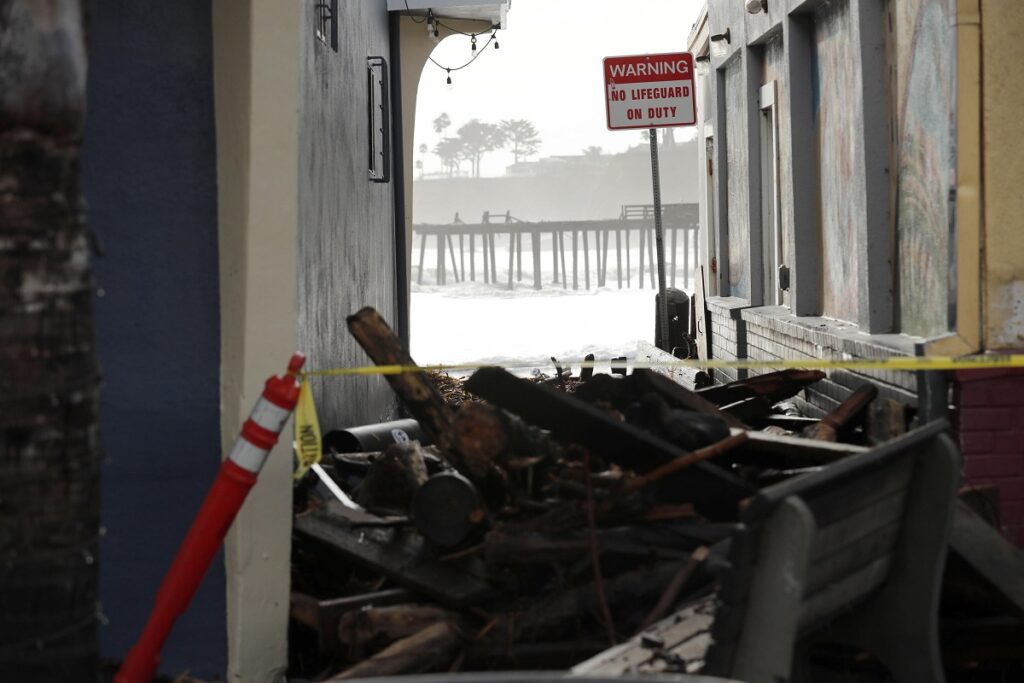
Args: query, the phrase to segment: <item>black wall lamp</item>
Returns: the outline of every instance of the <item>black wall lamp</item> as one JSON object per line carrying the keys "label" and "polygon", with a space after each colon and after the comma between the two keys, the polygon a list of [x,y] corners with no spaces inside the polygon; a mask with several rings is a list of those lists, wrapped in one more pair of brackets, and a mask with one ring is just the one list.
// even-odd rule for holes
{"label": "black wall lamp", "polygon": [[726,28],[724,32],[722,33],[711,35],[709,39],[713,42],[718,42],[723,41],[727,44],[730,44],[731,40],[731,33],[729,28]]}

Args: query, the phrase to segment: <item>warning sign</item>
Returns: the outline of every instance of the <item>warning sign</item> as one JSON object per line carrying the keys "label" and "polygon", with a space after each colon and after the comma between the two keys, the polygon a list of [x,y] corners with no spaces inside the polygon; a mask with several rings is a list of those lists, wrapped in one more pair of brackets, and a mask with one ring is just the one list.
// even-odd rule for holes
{"label": "warning sign", "polygon": [[691,53],[665,54],[611,57],[604,58],[604,78],[606,94],[607,126],[612,130],[695,125],[696,119],[693,74],[693,61]]}

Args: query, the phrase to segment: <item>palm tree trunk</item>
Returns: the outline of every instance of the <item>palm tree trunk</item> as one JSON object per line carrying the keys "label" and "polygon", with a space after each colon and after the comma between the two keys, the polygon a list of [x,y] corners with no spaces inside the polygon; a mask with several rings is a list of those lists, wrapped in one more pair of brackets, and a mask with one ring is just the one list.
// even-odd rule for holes
{"label": "palm tree trunk", "polygon": [[93,330],[93,292],[79,173],[80,137],[84,111],[86,58],[81,0],[0,0],[0,681],[96,681],[97,652],[97,551],[99,527],[98,371]]}

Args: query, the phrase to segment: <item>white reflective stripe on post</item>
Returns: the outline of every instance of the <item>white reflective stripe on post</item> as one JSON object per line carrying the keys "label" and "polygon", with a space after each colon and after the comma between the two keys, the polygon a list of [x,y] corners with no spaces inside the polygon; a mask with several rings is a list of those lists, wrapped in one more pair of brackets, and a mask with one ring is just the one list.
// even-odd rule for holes
{"label": "white reflective stripe on post", "polygon": [[259,473],[270,451],[264,450],[252,444],[241,435],[236,441],[227,457],[240,467],[254,473]]}
{"label": "white reflective stripe on post", "polygon": [[292,411],[280,407],[260,396],[250,415],[250,419],[264,429],[275,434],[280,434]]}

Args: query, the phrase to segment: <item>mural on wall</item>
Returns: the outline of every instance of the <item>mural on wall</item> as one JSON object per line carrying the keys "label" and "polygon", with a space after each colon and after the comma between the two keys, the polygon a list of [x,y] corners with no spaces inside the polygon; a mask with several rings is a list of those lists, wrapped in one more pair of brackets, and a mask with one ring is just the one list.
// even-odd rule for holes
{"label": "mural on wall", "polygon": [[900,270],[899,275],[900,332],[922,336],[931,336],[949,331],[948,309],[952,279],[950,268],[951,231],[950,192],[955,185],[954,113],[955,85],[955,32],[949,0],[908,0],[899,4],[896,22],[898,113],[897,167],[898,171],[897,227]]}
{"label": "mural on wall", "polygon": [[743,107],[737,105],[743,101],[744,77],[741,60],[735,59],[725,68],[725,100],[723,104],[726,110],[727,193],[729,281],[728,295],[746,299],[750,299],[749,263],[750,244],[748,172],[746,114]]}
{"label": "mural on wall", "polygon": [[855,92],[860,81],[862,65],[853,42],[853,23],[848,0],[825,4],[814,13],[814,117],[819,173],[818,195],[823,254],[823,311],[826,316],[854,322],[858,316],[859,260],[861,256],[857,241],[857,222],[865,215],[864,194],[850,190],[860,186],[865,173],[863,158],[855,149],[863,134],[863,120],[859,108],[848,106],[849,93]]}

